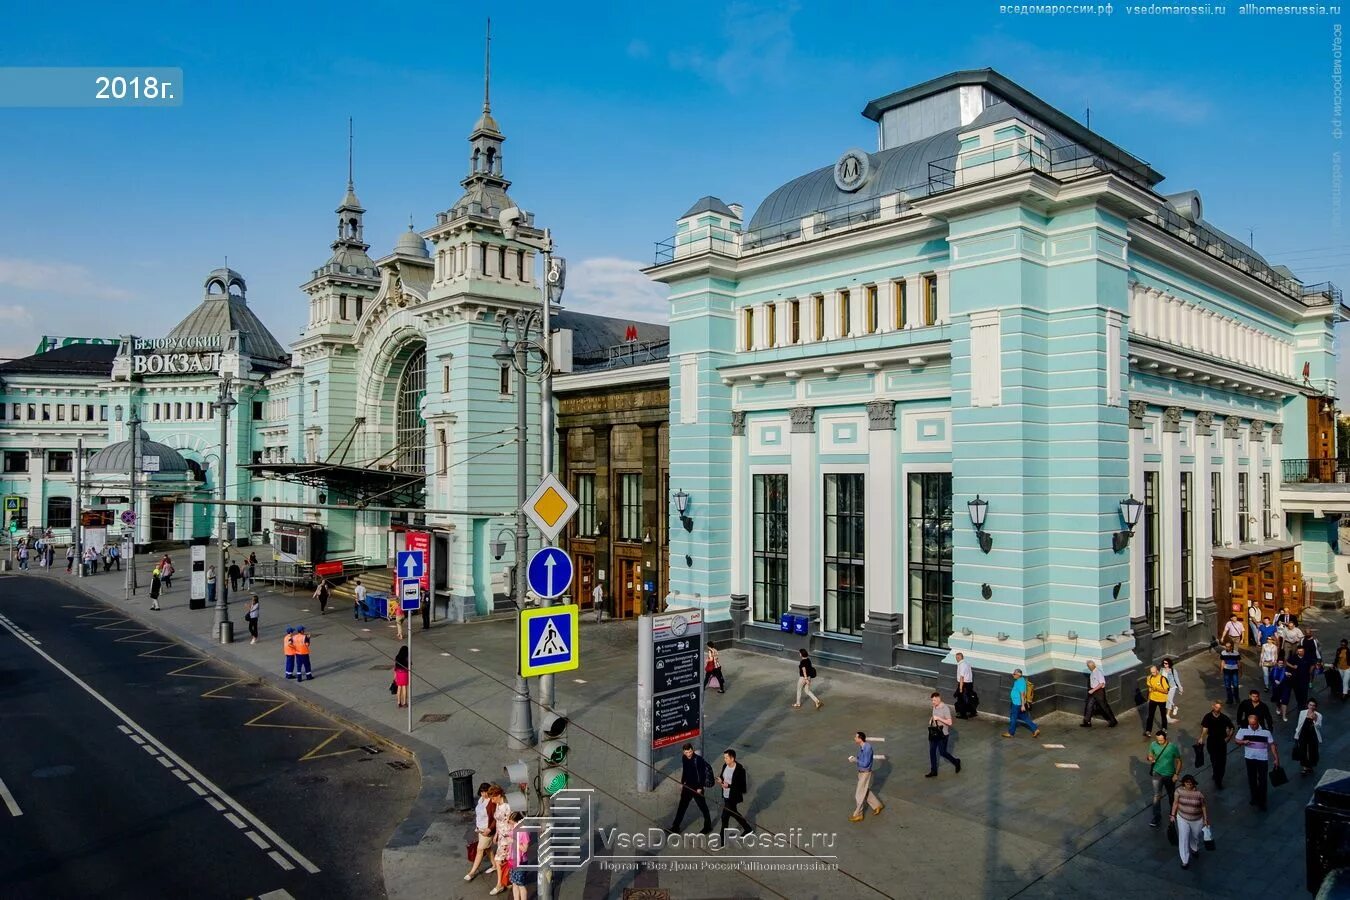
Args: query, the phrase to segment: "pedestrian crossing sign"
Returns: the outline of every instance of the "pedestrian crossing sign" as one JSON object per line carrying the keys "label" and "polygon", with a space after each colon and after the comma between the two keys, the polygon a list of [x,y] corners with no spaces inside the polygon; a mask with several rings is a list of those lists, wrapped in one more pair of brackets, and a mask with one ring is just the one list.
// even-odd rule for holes
{"label": "pedestrian crossing sign", "polygon": [[523,610],[520,615],[520,674],[526,677],[550,674],[577,669],[579,665],[578,630],[579,606],[571,605],[541,607]]}

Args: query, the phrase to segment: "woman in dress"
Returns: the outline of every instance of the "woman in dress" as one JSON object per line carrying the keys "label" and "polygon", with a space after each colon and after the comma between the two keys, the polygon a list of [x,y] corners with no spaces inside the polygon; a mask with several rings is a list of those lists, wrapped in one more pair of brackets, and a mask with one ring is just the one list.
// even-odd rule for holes
{"label": "woman in dress", "polygon": [[510,841],[512,826],[511,821],[512,811],[501,787],[494,784],[490,790],[490,796],[495,803],[493,818],[496,840],[496,848],[493,855],[494,887],[489,893],[495,895],[505,891],[508,885],[507,871],[509,864]]}
{"label": "woman in dress", "polygon": [[1292,691],[1293,683],[1290,673],[1282,657],[1271,670],[1271,700],[1276,706],[1276,712],[1287,723],[1287,708]]}
{"label": "woman in dress", "polygon": [[1192,855],[1199,851],[1204,828],[1210,825],[1207,804],[1194,776],[1189,774],[1183,776],[1174,796],[1170,819],[1176,824],[1178,840],[1177,842],[1182,868],[1188,868]]}
{"label": "woman in dress", "polygon": [[1294,758],[1301,763],[1301,775],[1310,775],[1318,765],[1320,745],[1322,741],[1321,727],[1322,723],[1322,714],[1318,711],[1316,699],[1309,699],[1306,708],[1299,713],[1294,733],[1295,737]]}
{"label": "woman in dress", "polygon": [[409,650],[407,644],[400,646],[394,662],[393,669],[397,704],[398,708],[406,708],[408,704],[409,685],[410,681],[409,660]]}
{"label": "woman in dress", "polygon": [[528,860],[531,839],[529,831],[518,827],[523,817],[522,812],[513,812],[509,820],[511,824],[510,847],[508,854],[508,879],[511,886],[512,900],[527,900],[530,883],[533,879],[534,871],[521,868]]}
{"label": "woman in dress", "polygon": [[725,679],[720,664],[720,657],[714,643],[710,640],[707,645],[705,661],[705,675],[704,684],[705,690],[711,679],[715,676],[718,682],[718,693],[725,693]]}
{"label": "woman in dress", "polygon": [[1179,694],[1183,693],[1179,675],[1175,669],[1171,658],[1164,658],[1162,662],[1161,673],[1167,680],[1169,685],[1167,703],[1171,719],[1175,721],[1179,719],[1180,715],[1177,700]]}

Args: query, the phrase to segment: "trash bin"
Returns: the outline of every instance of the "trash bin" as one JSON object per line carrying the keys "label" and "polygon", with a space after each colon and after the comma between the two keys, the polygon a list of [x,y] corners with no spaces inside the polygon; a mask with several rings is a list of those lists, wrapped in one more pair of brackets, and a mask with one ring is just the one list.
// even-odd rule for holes
{"label": "trash bin", "polygon": [[474,808],[476,802],[473,779],[476,770],[460,769],[450,773],[452,785],[453,803],[455,810],[466,811]]}

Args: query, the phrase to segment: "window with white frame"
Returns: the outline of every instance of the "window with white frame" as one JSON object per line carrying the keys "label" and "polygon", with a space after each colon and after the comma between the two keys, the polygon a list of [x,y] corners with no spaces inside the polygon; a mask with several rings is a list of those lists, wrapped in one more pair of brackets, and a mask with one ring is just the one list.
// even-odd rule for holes
{"label": "window with white frame", "polygon": [[859,635],[865,623],[865,490],[864,475],[859,473],[831,473],[824,476],[824,631],[831,633]]}

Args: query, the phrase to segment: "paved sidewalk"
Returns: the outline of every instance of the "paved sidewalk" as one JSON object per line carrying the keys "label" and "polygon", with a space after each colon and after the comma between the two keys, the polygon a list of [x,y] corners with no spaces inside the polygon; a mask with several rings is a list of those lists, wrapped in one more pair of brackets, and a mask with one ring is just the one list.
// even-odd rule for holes
{"label": "paved sidewalk", "polygon": [[[959,777],[944,762],[941,777],[927,780],[926,688],[826,670],[814,686],[826,707],[792,710],[795,666],[756,654],[724,653],[729,692],[708,697],[708,757],[735,746],[751,777],[745,813],[761,828],[798,838],[791,846],[753,849],[653,851],[645,867],[592,865],[555,885],[558,898],[618,897],[625,887],[666,887],[674,898],[911,896],[933,892],[966,897],[1058,897],[1101,893],[1107,884],[1113,897],[1185,898],[1232,894],[1234,861],[1243,857],[1268,861],[1242,874],[1243,890],[1291,896],[1302,892],[1303,810],[1317,778],[1301,779],[1294,767],[1289,786],[1272,790],[1270,811],[1262,816],[1248,807],[1240,755],[1230,758],[1228,790],[1215,795],[1206,770],[1198,774],[1210,801],[1219,849],[1183,871],[1163,829],[1149,829],[1146,746],[1137,710],[1117,710],[1122,727],[1081,729],[1071,714],[1046,715],[1041,738],[998,739],[1004,720],[986,714],[977,722],[958,722],[951,752],[964,760]],[[502,620],[438,626],[426,632],[413,620],[413,735],[388,691],[392,656],[398,651],[392,624],[353,621],[350,604],[332,603],[324,617],[308,595],[263,590],[262,641],[249,645],[240,603],[231,602],[237,642],[223,647],[210,641],[213,610],[189,611],[185,576],[161,600],[163,612],[149,612],[145,591],[129,603],[122,600],[122,581],[115,573],[78,580],[78,586],[139,618],[246,668],[265,670],[285,689],[387,736],[415,752],[424,775],[424,794],[385,852],[385,884],[393,900],[487,896],[487,879],[462,882],[469,818],[446,803],[448,770],[474,768],[474,781],[494,780],[517,755],[505,749],[513,675],[513,623]],[[634,790],[636,626],[630,622],[582,623],[582,669],[557,677],[558,706],[570,712],[573,784],[595,788],[595,825],[643,832],[668,826],[679,793],[671,780],[649,795]],[[1216,657],[1204,653],[1183,665],[1182,718],[1171,735],[1189,753],[1210,698],[1222,696]],[[876,790],[887,806],[881,815],[852,824],[852,732],[859,729],[882,738]],[[298,686],[282,679],[281,635],[295,623],[312,632],[316,680]],[[1323,767],[1350,747],[1350,711],[1338,703],[1327,705]],[[1325,654],[1350,632],[1350,617],[1313,612]],[[658,762],[662,773],[678,777],[678,748],[670,748]],[[813,831],[833,835],[833,845],[802,849]],[[831,866],[839,871],[775,870],[772,865]],[[1276,733],[1287,759],[1293,722]],[[43,577],[77,582],[61,570]],[[14,577],[1,582],[7,590],[24,582]],[[1002,704],[986,694],[989,709]]]}

